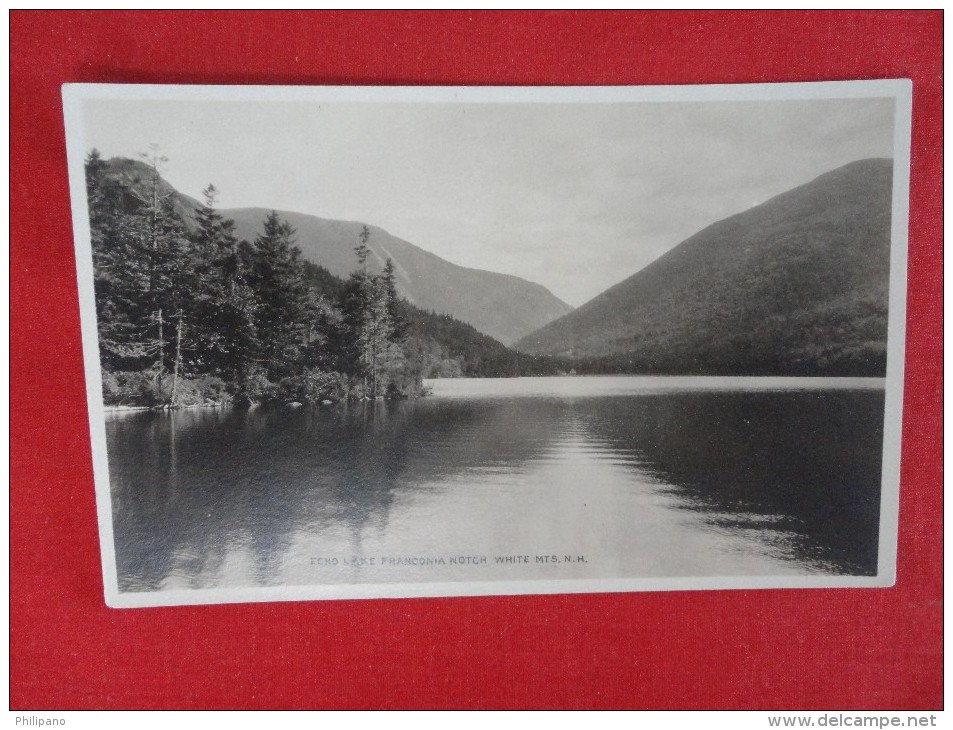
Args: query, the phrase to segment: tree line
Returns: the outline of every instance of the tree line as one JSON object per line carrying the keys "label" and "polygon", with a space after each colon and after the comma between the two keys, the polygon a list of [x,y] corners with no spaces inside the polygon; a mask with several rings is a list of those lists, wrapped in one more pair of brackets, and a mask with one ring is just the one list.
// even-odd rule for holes
{"label": "tree line", "polygon": [[93,149],[85,163],[104,398],[107,404],[177,407],[212,402],[314,402],[352,397],[372,399],[418,395],[425,372],[419,358],[408,358],[407,321],[402,317],[393,264],[389,259],[380,273],[372,273],[368,264],[370,230],[365,226],[355,244],[356,268],[331,299],[308,283],[314,278],[295,243],[295,230],[275,212],[268,213],[253,243],[236,238],[234,224],[215,209],[216,189],[210,184],[203,192],[203,200],[187,221],[160,176],[161,157],[154,151],[146,157],[145,176],[137,185],[124,184],[109,175],[109,164]]}

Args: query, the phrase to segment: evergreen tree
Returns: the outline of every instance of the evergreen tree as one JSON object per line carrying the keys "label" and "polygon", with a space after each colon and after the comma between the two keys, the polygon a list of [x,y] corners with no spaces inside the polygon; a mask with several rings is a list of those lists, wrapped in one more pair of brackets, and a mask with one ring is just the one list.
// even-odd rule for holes
{"label": "evergreen tree", "polygon": [[[150,316],[156,333],[155,341],[147,346],[155,353],[157,364],[157,393],[161,401],[174,407],[178,405],[178,387],[183,368],[183,355],[186,351],[185,338],[191,334],[189,322],[193,313],[196,282],[190,244],[183,224],[176,214],[170,198],[159,200],[159,208],[154,217],[154,225],[151,282],[152,311]],[[171,371],[171,379],[167,387],[163,382],[165,375]]]}
{"label": "evergreen tree", "polygon": [[341,326],[341,313],[326,298],[310,286],[307,286],[305,298],[305,324],[303,354],[303,365],[307,368],[317,368],[326,372],[338,370],[335,349],[336,343],[336,332]]}
{"label": "evergreen tree", "polygon": [[383,396],[395,380],[395,374],[403,368],[403,354],[399,344],[405,329],[399,310],[399,299],[397,294],[393,262],[388,259],[383,271],[377,275],[370,275],[367,262],[370,251],[368,244],[371,231],[364,225],[359,235],[359,245],[354,248],[358,261],[358,270],[353,273],[347,283],[340,303],[345,334],[342,338],[350,365],[350,371],[362,378],[364,398],[377,398]]}
{"label": "evergreen tree", "polygon": [[409,323],[403,317],[400,304],[400,299],[396,287],[395,269],[392,259],[388,258],[381,275],[386,299],[386,307],[391,329],[389,336],[391,342],[401,342],[408,332]]}
{"label": "evergreen tree", "polygon": [[102,366],[107,370],[143,367],[144,352],[142,334],[148,262],[140,243],[140,232],[133,216],[123,213],[123,189],[108,178],[107,166],[96,149],[88,155],[85,166],[99,340]]}
{"label": "evergreen tree", "polygon": [[175,366],[173,320],[191,287],[184,227],[175,212],[170,195],[163,195],[160,189],[159,165],[165,160],[153,145],[151,153],[142,155],[148,162],[149,177],[142,188],[119,184],[107,175],[107,166],[96,151],[89,154],[86,168],[102,359],[105,369],[150,370],[153,379],[152,398],[160,403],[175,399],[166,376]]}
{"label": "evergreen tree", "polygon": [[232,223],[215,210],[215,187],[203,191],[204,203],[196,208],[187,227],[181,201],[161,178],[159,167],[165,160],[153,146],[142,164],[121,160],[105,162],[94,149],[85,160],[100,345],[107,402],[175,406],[222,400],[227,389],[249,400],[312,400],[346,395],[349,387],[346,376],[364,381],[360,393],[368,399],[403,392],[408,385],[418,384],[424,356],[439,363],[446,357],[440,351],[407,357],[408,304],[398,298],[394,263],[388,260],[380,273],[371,274],[370,228],[363,226],[358,236],[356,271],[344,283],[320,267],[303,261],[295,242],[295,230],[275,212],[270,212],[253,244],[237,240]]}
{"label": "evergreen tree", "polygon": [[256,323],[259,334],[259,357],[269,376],[274,379],[291,374],[303,361],[309,323],[308,289],[304,281],[299,249],[295,245],[295,230],[273,210],[265,219],[262,233],[258,235],[254,243],[253,265],[250,274],[250,282],[257,299]]}
{"label": "evergreen tree", "polygon": [[[153,359],[156,398],[161,402],[165,400],[165,380],[167,364],[169,327],[167,306],[170,293],[175,286],[175,278],[171,268],[175,266],[175,254],[180,246],[180,227],[172,220],[170,203],[167,196],[161,194],[159,166],[168,159],[158,154],[158,145],[151,144],[149,153],[139,154],[149,167],[149,180],[144,193],[138,193],[141,205],[136,216],[131,220],[138,231],[140,250],[144,252],[147,279],[144,293],[147,307],[142,342],[145,353]],[[136,262],[130,261],[130,269],[134,271]]]}
{"label": "evergreen tree", "polygon": [[359,273],[365,277],[368,275],[367,266],[367,260],[370,250],[367,244],[371,234],[369,228],[363,224],[359,237],[360,243],[354,249],[358,259],[359,269]]}
{"label": "evergreen tree", "polygon": [[353,272],[342,288],[337,303],[341,315],[339,325],[332,333],[332,348],[335,355],[336,369],[343,373],[361,378],[367,377],[364,368],[365,359],[361,334],[364,326],[366,307],[366,293],[364,285],[364,277],[358,272]]}
{"label": "evergreen tree", "polygon": [[378,398],[393,390],[397,382],[404,363],[403,352],[399,344],[397,325],[393,314],[396,310],[396,295],[385,273],[372,278],[370,282],[371,287],[370,302],[365,333],[369,340],[371,383],[370,397]]}
{"label": "evergreen tree", "polygon": [[372,281],[368,274],[367,261],[369,250],[367,243],[370,237],[369,228],[364,224],[359,235],[360,244],[354,248],[358,261],[359,268],[352,276],[353,282],[350,305],[354,308],[352,327],[358,358],[357,368],[363,380],[363,396],[368,397],[368,377],[372,378],[371,367],[371,350],[370,321],[372,297]]}
{"label": "evergreen tree", "polygon": [[225,218],[215,209],[216,189],[211,183],[203,192],[203,205],[196,209],[195,218],[196,227],[192,235],[196,258],[197,284],[196,318],[201,344],[196,350],[196,367],[218,373],[226,378],[241,382],[247,375],[259,346],[257,323],[257,303],[249,279],[251,274],[247,251],[234,235],[234,222]]}

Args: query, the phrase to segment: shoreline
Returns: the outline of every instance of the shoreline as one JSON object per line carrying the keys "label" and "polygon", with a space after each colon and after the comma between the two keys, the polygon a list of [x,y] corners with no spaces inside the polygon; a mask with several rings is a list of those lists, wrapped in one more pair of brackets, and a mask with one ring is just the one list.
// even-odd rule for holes
{"label": "shoreline", "polygon": [[197,404],[177,406],[174,409],[167,406],[145,406],[123,405],[104,405],[103,410],[107,413],[116,413],[142,411],[155,411],[153,412],[191,409],[204,408],[217,408],[230,407],[231,403],[206,403],[204,404]]}

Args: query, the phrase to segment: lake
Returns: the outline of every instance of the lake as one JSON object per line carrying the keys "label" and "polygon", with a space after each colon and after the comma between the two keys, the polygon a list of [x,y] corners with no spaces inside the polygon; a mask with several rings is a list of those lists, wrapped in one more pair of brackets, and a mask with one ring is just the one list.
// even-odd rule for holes
{"label": "lake", "polygon": [[106,427],[119,590],[123,591],[377,583],[752,576],[872,576],[877,571],[884,395],[882,379],[712,378],[612,377],[432,380],[432,394],[419,400],[241,411],[228,408],[107,414]]}

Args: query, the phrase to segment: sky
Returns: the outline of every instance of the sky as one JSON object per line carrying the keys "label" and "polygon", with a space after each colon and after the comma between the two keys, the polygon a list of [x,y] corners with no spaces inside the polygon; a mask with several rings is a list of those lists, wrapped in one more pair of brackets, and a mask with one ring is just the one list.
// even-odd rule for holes
{"label": "sky", "polygon": [[707,225],[749,208],[848,162],[869,157],[893,157],[893,99],[857,99],[591,103],[414,103],[376,102],[88,100],[83,103],[84,143],[107,156],[135,157],[154,143],[165,158],[161,174],[179,191],[198,199],[209,182],[219,190],[218,207],[264,207],[369,223],[460,265],[516,275],[541,284],[575,307],[624,279]]}

